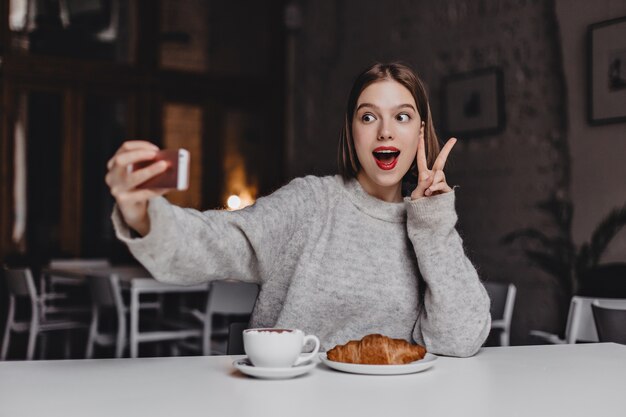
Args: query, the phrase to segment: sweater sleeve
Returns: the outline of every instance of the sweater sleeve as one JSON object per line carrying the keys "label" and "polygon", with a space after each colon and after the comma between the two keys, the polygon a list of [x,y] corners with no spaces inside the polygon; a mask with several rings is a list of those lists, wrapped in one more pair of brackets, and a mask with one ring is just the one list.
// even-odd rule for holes
{"label": "sweater sleeve", "polygon": [[419,268],[426,284],[424,296],[424,306],[418,317],[413,336],[416,342],[424,344],[428,351],[438,354],[462,357],[472,356],[477,352],[488,336],[491,324],[490,309],[490,300],[483,285],[480,281],[476,270],[465,254],[461,238],[455,228],[457,217],[455,209],[455,191],[430,197],[413,200],[406,198],[408,234],[416,253]]}
{"label": "sweater sleeve", "polygon": [[306,215],[307,208],[311,206],[307,192],[309,185],[306,179],[296,179],[269,196],[259,198],[254,205],[238,211],[212,210],[202,212],[192,209],[186,209],[170,204],[163,196],[150,199],[148,211],[152,227],[145,237],[133,238],[116,205],[112,217],[116,236],[127,245],[132,254],[159,280],[164,282],[190,285],[217,279],[235,279],[251,282],[262,283],[279,264],[281,250],[295,230],[297,225]]}

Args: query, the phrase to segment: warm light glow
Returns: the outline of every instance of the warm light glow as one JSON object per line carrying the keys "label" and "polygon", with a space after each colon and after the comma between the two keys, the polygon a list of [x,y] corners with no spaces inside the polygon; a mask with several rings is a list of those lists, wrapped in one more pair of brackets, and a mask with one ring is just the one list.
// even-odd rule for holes
{"label": "warm light glow", "polygon": [[227,203],[226,203],[228,210],[235,210],[242,209],[253,204],[254,204],[255,200],[252,196],[248,190],[244,190],[238,195],[230,195],[227,199]]}
{"label": "warm light glow", "polygon": [[[228,210],[238,210],[254,204],[258,194],[258,179],[256,175],[250,173],[247,168],[245,159],[246,149],[248,154],[253,151],[243,140],[252,128],[250,120],[243,113],[235,112],[227,113],[225,123],[225,136],[222,142],[225,146],[222,167],[225,180],[222,197]],[[239,203],[235,204],[233,197],[239,198]]]}
{"label": "warm light glow", "polygon": [[227,205],[228,209],[233,210],[239,209],[241,206],[241,201],[240,197],[235,195],[232,195],[228,197],[227,201]]}

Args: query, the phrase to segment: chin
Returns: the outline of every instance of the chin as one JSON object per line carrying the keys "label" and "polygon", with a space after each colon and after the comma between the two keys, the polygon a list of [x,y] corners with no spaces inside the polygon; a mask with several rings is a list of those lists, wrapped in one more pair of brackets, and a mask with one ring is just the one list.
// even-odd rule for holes
{"label": "chin", "polygon": [[397,171],[385,173],[381,172],[378,168],[374,168],[374,172],[373,175],[367,172],[367,176],[371,182],[375,184],[376,186],[385,188],[397,186],[401,183],[404,175],[399,172],[403,171]]}
{"label": "chin", "polygon": [[400,183],[401,183],[403,176],[395,175],[390,175],[386,176],[377,176],[373,178],[373,180],[378,186],[385,187],[391,187],[396,186]]}
{"label": "chin", "polygon": [[377,166],[373,165],[367,168],[363,166],[361,169],[368,182],[378,187],[384,188],[388,188],[397,186],[401,186],[403,177],[410,168],[410,162],[406,167],[407,161],[404,164],[400,163],[392,170],[388,171],[383,171]]}

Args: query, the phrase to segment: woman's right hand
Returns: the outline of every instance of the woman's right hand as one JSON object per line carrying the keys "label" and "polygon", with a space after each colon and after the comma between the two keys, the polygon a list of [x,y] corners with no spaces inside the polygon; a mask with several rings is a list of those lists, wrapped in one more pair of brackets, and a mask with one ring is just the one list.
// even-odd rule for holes
{"label": "woman's right hand", "polygon": [[115,154],[108,162],[107,166],[108,170],[105,180],[110,189],[112,194],[127,225],[144,237],[150,230],[150,221],[147,210],[149,198],[165,194],[169,190],[163,189],[137,189],[136,187],[151,178],[165,171],[169,165],[165,160],[152,164],[145,168],[129,172],[128,167],[137,162],[153,159],[159,150],[158,146],[146,141],[125,141]]}

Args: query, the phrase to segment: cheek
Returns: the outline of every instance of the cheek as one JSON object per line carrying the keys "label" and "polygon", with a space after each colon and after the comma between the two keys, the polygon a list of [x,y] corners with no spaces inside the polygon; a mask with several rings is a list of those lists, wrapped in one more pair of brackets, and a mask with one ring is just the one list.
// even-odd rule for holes
{"label": "cheek", "polygon": [[407,129],[404,133],[403,137],[406,138],[404,142],[407,150],[414,156],[417,154],[417,150],[419,141],[419,132],[414,129]]}
{"label": "cheek", "polygon": [[357,153],[364,147],[366,146],[367,138],[367,134],[366,129],[363,128],[363,126],[353,126],[352,133],[355,146]]}

